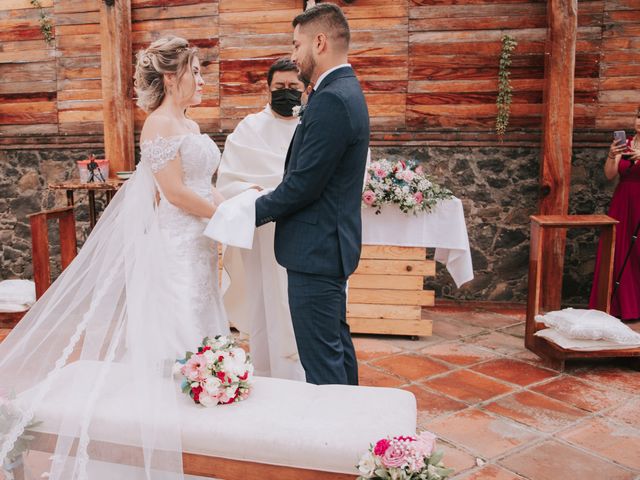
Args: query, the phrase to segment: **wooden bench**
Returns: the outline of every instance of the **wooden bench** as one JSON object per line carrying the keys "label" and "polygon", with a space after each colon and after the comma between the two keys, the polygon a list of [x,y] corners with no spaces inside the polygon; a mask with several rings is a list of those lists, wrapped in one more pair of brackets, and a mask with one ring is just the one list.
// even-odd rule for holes
{"label": "wooden bench", "polygon": [[[183,468],[186,474],[229,480],[352,480],[357,476],[356,464],[372,442],[389,435],[414,435],[416,427],[416,401],[412,392],[390,388],[326,385],[320,386],[276,378],[256,377],[252,393],[248,399],[232,405],[206,408],[196,405],[186,396],[180,395],[178,402],[182,432]],[[107,456],[92,459],[139,467],[141,455],[136,453],[136,438],[122,438],[122,426],[135,422],[136,418],[128,403],[129,395],[122,393],[123,375],[135,375],[118,364],[114,364],[114,369],[95,406],[92,427],[101,432],[102,438],[91,437],[91,446],[101,441],[110,447],[99,451]],[[63,415],[83,410],[85,398],[69,399],[63,392],[75,382],[82,385],[96,378],[100,362],[78,361],[63,368],[45,402],[36,409],[34,420],[43,422],[35,428],[36,438],[30,447],[32,452],[54,452],[56,443],[55,425]]]}
{"label": "wooden bench", "polygon": [[[625,357],[640,357],[640,349],[585,351],[578,351],[565,349],[546,339],[535,336],[536,332],[545,328],[545,325],[536,321],[534,317],[540,313],[540,304],[543,288],[561,288],[563,278],[558,278],[554,284],[542,284],[544,264],[542,265],[544,236],[550,229],[571,228],[600,228],[601,254],[600,274],[598,280],[597,309],[608,313],[611,299],[615,236],[615,225],[619,222],[605,215],[541,215],[531,217],[530,255],[528,281],[528,296],[525,335],[525,346],[555,367],[562,371],[566,360],[594,358]],[[558,295],[558,305],[549,305],[549,311],[559,310],[561,307]]]}

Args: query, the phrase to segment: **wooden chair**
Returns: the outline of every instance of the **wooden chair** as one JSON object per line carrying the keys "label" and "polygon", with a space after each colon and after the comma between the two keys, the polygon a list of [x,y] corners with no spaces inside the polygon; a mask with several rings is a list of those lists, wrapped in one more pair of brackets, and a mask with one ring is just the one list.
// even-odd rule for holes
{"label": "wooden chair", "polygon": [[[530,255],[528,281],[528,295],[525,337],[525,347],[546,360],[556,368],[562,371],[566,360],[590,358],[629,357],[640,357],[640,349],[585,351],[578,351],[565,349],[543,338],[533,335],[539,330],[546,328],[544,324],[535,321],[535,316],[540,313],[540,301],[543,288],[560,288],[563,278],[558,278],[555,284],[542,285],[543,253],[542,249],[545,234],[549,229],[568,228],[582,228],[589,227],[601,229],[601,261],[598,282],[597,309],[609,313],[612,287],[613,267],[615,240],[615,226],[618,222],[610,217],[603,215],[541,215],[531,217]],[[549,306],[549,310],[559,310],[561,306],[558,297],[558,304]]]}
{"label": "wooden chair", "polygon": [[77,254],[77,249],[75,225],[73,206],[59,208],[40,212],[29,215],[32,240],[32,253],[33,273],[36,290],[36,298],[40,298],[51,284],[50,252],[49,243],[49,220],[57,220],[59,227],[60,248],[61,256],[61,266],[63,270],[70,264]]}

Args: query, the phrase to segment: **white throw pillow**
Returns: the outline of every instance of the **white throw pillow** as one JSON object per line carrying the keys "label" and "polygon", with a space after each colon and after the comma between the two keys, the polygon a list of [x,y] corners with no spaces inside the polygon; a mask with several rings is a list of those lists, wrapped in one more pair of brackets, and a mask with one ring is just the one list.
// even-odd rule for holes
{"label": "white throw pillow", "polygon": [[0,311],[7,312],[13,312],[26,310],[30,308],[36,300],[35,285],[33,281],[27,280],[13,279],[9,280],[0,281]]}
{"label": "white throw pillow", "polygon": [[598,310],[591,310],[567,308],[562,310],[549,312],[535,317],[536,321],[543,323],[571,339],[588,340],[604,340],[625,345],[640,345],[640,333],[635,332],[617,318]]}
{"label": "white throw pillow", "polygon": [[557,345],[567,350],[582,351],[620,350],[640,347],[640,342],[635,345],[630,345],[622,344],[605,340],[585,340],[575,339],[567,337],[558,331],[552,328],[548,328],[537,331],[534,335],[539,337],[544,338]]}

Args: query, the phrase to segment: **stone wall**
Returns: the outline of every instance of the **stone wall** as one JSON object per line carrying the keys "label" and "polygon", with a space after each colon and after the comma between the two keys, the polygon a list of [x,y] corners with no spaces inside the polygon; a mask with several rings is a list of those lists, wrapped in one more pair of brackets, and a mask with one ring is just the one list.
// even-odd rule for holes
{"label": "stone wall", "polygon": [[[463,202],[470,241],[475,279],[458,290],[443,265],[438,265],[436,279],[426,279],[425,286],[435,290],[437,298],[469,300],[526,302],[529,249],[529,216],[535,213],[537,204],[540,149],[519,147],[510,148],[480,147],[404,147],[373,149],[372,158],[411,158],[421,161],[429,173],[454,192]],[[574,149],[570,201],[572,214],[605,213],[613,190],[613,185],[606,182],[602,169],[606,149]],[[583,304],[588,301],[596,252],[597,236],[593,230],[570,231],[567,244],[563,299],[568,304]]]}
{"label": "stone wall", "polygon": [[[66,205],[66,196],[64,191],[52,191],[47,188],[48,184],[60,182],[78,177],[75,161],[86,159],[91,152],[99,158],[105,156],[102,150],[52,150],[0,150],[0,279],[15,278],[32,278],[31,251],[31,236],[27,215],[42,210]],[[78,245],[81,246],[89,231],[87,202],[86,195],[76,195],[76,216]],[[51,222],[50,235],[51,255],[57,260],[59,251],[57,231]],[[59,263],[54,260],[52,264],[52,274],[59,272]],[[102,194],[98,193],[95,201],[101,208],[103,201]]]}
{"label": "stone wall", "polygon": [[[427,279],[426,286],[435,289],[438,298],[522,302],[526,300],[529,239],[528,216],[536,211],[540,149],[535,148],[513,147],[373,147],[372,158],[413,158],[423,163],[429,172],[463,201],[472,251],[476,279],[457,290],[445,268],[438,265],[436,279]],[[76,177],[75,160],[84,159],[89,152],[101,157],[102,151],[72,150],[0,150],[0,278],[31,278],[30,235],[26,214],[43,209],[66,204],[64,193],[48,191],[47,184]],[[572,173],[571,213],[605,213],[614,186],[606,182],[602,170],[606,149],[575,149]],[[587,302],[591,283],[597,238],[593,231],[571,231],[568,240],[563,296],[568,303],[579,304]],[[88,216],[85,195],[77,195],[78,239],[82,242],[88,231]],[[102,194],[96,194],[98,202],[102,201]]]}

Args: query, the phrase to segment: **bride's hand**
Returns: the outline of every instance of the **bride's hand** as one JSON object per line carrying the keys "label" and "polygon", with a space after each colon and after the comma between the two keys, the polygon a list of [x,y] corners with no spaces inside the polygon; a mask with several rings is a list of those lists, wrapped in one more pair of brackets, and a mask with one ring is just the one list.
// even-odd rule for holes
{"label": "bride's hand", "polygon": [[262,191],[263,189],[263,188],[257,185],[254,185],[250,188],[252,189],[256,189],[258,191]]}
{"label": "bride's hand", "polygon": [[213,198],[214,202],[216,205],[220,205],[222,203],[226,200],[224,197],[217,189],[213,188],[212,191]]}

